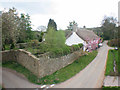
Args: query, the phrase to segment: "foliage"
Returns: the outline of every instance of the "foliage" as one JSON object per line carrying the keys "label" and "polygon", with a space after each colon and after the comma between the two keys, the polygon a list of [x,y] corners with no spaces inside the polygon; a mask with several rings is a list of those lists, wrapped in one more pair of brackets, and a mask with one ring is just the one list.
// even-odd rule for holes
{"label": "foliage", "polygon": [[10,47],[10,49],[14,49],[15,47],[14,43],[12,43]]}
{"label": "foliage", "polygon": [[117,34],[118,38],[120,38],[120,26],[117,27],[118,32],[118,36]]}
{"label": "foliage", "polygon": [[36,47],[38,45],[39,41],[37,40],[32,40],[33,44],[32,42],[32,47]]}
{"label": "foliage", "polygon": [[81,49],[83,46],[83,44],[81,43],[79,44],[78,44]]}
{"label": "foliage", "polygon": [[22,44],[18,44],[20,45],[20,49],[24,49],[26,47]]}
{"label": "foliage", "polygon": [[29,40],[32,40],[34,38],[34,34],[32,30],[31,32],[32,27],[31,29],[31,24],[30,17],[27,13],[27,15],[23,14],[20,15],[22,16],[18,16],[17,10],[14,8],[11,9],[10,8],[8,12],[3,11],[2,16],[2,39],[3,47],[4,49],[4,45],[9,44],[23,43]]}
{"label": "foliage", "polygon": [[79,50],[81,50],[79,49],[83,47],[83,44],[81,43],[77,45],[74,45],[70,46],[71,53],[72,52]]}
{"label": "foliage", "polygon": [[10,50],[10,45],[4,45],[4,50]]}
{"label": "foliage", "polygon": [[118,38],[115,36],[117,36],[117,32],[116,25],[117,20],[113,17],[105,17],[103,21],[102,20],[102,25],[101,29],[103,33],[103,37],[105,40],[109,40],[114,38]]}
{"label": "foliage", "polygon": [[8,12],[3,11],[5,12],[2,13],[2,43],[5,44],[9,44],[16,43],[17,30],[17,26],[19,18],[17,15],[16,10],[17,9],[13,8],[11,10],[10,8]]}
{"label": "foliage", "polygon": [[52,19],[49,19],[48,26],[47,27],[47,31],[51,29],[52,28],[54,28],[52,29],[56,31],[57,30],[57,26],[56,22]]}
{"label": "foliage", "polygon": [[65,35],[64,31],[60,30],[59,31],[55,31],[54,28],[49,28],[49,29],[45,37],[45,41],[49,48],[48,48],[50,53],[51,53],[52,56],[57,56],[61,55],[60,56],[65,54],[63,53],[67,54],[65,53],[69,53],[69,49],[68,48],[65,44]]}
{"label": "foliage", "polygon": [[34,75],[28,70],[26,68],[15,62],[9,62],[3,63],[3,67],[5,67],[16,70],[18,72],[24,74],[29,81],[33,83],[40,84],[53,84],[62,82],[72,77],[82,70],[83,69],[96,57],[97,53],[97,51],[92,51],[94,52],[87,54],[89,55],[82,56],[71,64],[61,69],[50,75],[48,75],[42,78],[38,78]]}
{"label": "foliage", "polygon": [[71,46],[73,51],[76,51],[80,49],[79,45],[73,45]]}
{"label": "foliage", "polygon": [[73,22],[69,22],[69,26],[67,27],[69,31],[70,29],[72,31],[74,28],[75,30],[78,25],[74,20]]}
{"label": "foliage", "polygon": [[97,28],[92,28],[92,29],[94,33],[102,38],[103,38],[103,34],[102,29],[101,27],[95,27]]}
{"label": "foliage", "polygon": [[120,47],[120,38],[118,39],[113,39],[108,41],[108,45],[112,47]]}

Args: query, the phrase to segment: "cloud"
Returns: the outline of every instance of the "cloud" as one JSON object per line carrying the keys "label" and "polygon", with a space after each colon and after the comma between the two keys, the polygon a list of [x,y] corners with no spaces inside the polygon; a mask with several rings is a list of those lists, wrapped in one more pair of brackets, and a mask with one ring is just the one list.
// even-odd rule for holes
{"label": "cloud", "polygon": [[27,0],[24,2],[19,1],[18,3],[13,2],[13,4],[10,3],[6,4],[2,4],[7,7],[8,6],[16,6],[17,9],[27,13],[30,14],[32,23],[34,25],[33,27],[34,29],[41,25],[47,26],[48,22],[50,18],[54,19],[54,20],[57,24],[58,28],[66,29],[69,24],[69,22],[74,20],[78,23],[79,27],[83,27],[85,25],[87,27],[95,27],[100,26],[101,22],[105,15],[110,16],[118,17],[118,1],[120,0],[36,0],[38,1],[34,0],[34,1],[32,0],[28,2],[26,2]]}
{"label": "cloud", "polygon": [[54,7],[55,6],[51,4],[53,3],[47,0],[43,0],[45,1],[41,0],[38,2],[7,2],[9,3],[5,2],[2,2],[2,5],[6,8],[10,8],[14,7],[18,9],[23,9],[21,10],[27,11],[27,13],[31,14],[29,15],[36,14],[48,14],[55,13]]}

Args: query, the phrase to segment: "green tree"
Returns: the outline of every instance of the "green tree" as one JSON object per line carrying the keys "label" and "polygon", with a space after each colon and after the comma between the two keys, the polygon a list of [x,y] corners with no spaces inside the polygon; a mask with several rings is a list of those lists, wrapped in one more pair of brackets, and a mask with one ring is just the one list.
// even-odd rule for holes
{"label": "green tree", "polygon": [[52,19],[49,19],[48,26],[47,27],[47,31],[52,27],[56,32],[57,30],[57,26],[56,22]]}
{"label": "green tree", "polygon": [[45,43],[48,45],[49,51],[50,52],[54,55],[56,56],[57,54],[58,56],[69,53],[69,49],[65,44],[65,40],[66,40],[64,31],[60,30],[59,31],[55,31],[54,28],[50,27],[52,28],[49,28],[49,29],[45,36]]}
{"label": "green tree", "polygon": [[25,42],[26,34],[26,25],[25,21],[26,23],[25,14],[22,13],[20,19],[18,29],[19,33],[17,42],[20,43],[21,43]]}
{"label": "green tree", "polygon": [[102,27],[101,27],[103,34],[103,38],[106,40],[114,39],[115,38],[117,33],[116,24],[116,19],[113,17],[105,17],[103,21],[102,22]]}
{"label": "green tree", "polygon": [[117,27],[118,33],[118,38],[120,38],[120,26]]}
{"label": "green tree", "polygon": [[69,21],[69,26],[67,26],[68,30],[72,30],[71,31],[79,25],[74,21],[70,22]]}
{"label": "green tree", "polygon": [[11,9],[10,8],[8,12],[3,11],[2,16],[2,40],[3,44],[15,44],[16,42],[16,38],[18,34],[17,31],[17,29],[19,18],[17,15],[16,9],[14,8]]}
{"label": "green tree", "polygon": [[32,29],[31,26],[30,16],[28,14],[26,15],[22,13],[20,19],[18,28],[19,32],[18,41],[20,43],[25,42],[27,40],[32,40],[34,37],[34,32],[30,29]]}
{"label": "green tree", "polygon": [[49,29],[45,37],[45,42],[47,43],[48,47],[53,48],[51,47],[55,47],[56,41],[56,32],[53,28],[53,27],[50,28],[49,26]]}
{"label": "green tree", "polygon": [[31,24],[30,17],[27,13],[27,15],[23,14],[21,14],[20,18],[17,13],[17,10],[14,8],[11,9],[10,7],[9,11],[3,11],[2,14],[2,43],[4,48],[6,44],[12,44],[9,46],[13,46],[11,47],[12,49],[14,45],[12,45],[17,43],[15,42],[24,42],[26,40],[33,39],[34,35],[32,30],[31,32],[32,27],[31,29]]}

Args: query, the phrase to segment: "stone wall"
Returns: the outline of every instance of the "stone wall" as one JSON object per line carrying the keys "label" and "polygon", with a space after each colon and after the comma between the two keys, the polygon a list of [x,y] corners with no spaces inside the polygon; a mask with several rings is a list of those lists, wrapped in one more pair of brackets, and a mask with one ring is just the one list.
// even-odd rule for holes
{"label": "stone wall", "polygon": [[32,72],[32,73],[41,78],[42,77],[48,75],[49,75],[62,68],[70,64],[83,54],[84,53],[80,53],[83,51],[79,52],[81,51],[77,51],[71,54],[65,56],[59,57],[61,58],[56,58],[42,57],[38,58],[33,55],[29,52],[26,51],[22,49],[18,49],[20,50],[3,51],[2,52],[2,60],[3,62],[8,61],[16,61],[20,64],[25,67]]}

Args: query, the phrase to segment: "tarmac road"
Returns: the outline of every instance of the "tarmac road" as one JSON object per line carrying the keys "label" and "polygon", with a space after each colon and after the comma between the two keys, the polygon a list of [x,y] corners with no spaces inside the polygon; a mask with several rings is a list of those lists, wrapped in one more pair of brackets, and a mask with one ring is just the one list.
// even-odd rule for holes
{"label": "tarmac road", "polygon": [[105,70],[107,58],[108,50],[110,49],[114,49],[112,48],[107,46],[107,41],[104,42],[102,47],[98,49],[98,54],[94,60],[84,69],[80,72],[70,79],[60,84],[55,85],[54,89],[55,88],[101,88],[103,84]]}

